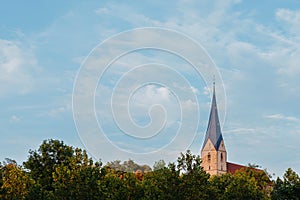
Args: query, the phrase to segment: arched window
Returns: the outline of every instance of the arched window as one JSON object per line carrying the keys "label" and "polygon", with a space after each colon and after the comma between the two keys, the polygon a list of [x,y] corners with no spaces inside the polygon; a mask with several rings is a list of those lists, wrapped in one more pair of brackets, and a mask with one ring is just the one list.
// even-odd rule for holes
{"label": "arched window", "polygon": [[208,154],[208,161],[212,160],[211,159],[211,156],[209,152]]}
{"label": "arched window", "polygon": [[223,153],[221,153],[220,158],[221,156],[221,161],[223,161]]}

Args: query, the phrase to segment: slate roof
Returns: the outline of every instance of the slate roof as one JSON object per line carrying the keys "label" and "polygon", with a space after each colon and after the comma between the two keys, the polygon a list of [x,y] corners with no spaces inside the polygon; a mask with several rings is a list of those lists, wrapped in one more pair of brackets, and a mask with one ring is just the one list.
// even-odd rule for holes
{"label": "slate roof", "polygon": [[210,139],[214,146],[216,150],[218,150],[221,142],[223,140],[221,130],[218,114],[216,99],[215,90],[215,83],[213,86],[213,95],[210,114],[208,125],[204,142],[202,149],[204,146],[207,142],[209,138]]}

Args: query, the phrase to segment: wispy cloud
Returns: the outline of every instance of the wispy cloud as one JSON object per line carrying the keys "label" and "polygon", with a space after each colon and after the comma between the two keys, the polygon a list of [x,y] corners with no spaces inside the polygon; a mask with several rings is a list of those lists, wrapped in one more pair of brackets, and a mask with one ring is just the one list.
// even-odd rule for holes
{"label": "wispy cloud", "polygon": [[[299,34],[300,30],[300,10],[294,10],[282,8],[281,8],[276,11],[276,15],[277,19],[282,21],[287,24],[286,25],[285,27],[291,31],[291,33],[295,34]],[[294,35],[297,36],[299,37],[299,35]]]}
{"label": "wispy cloud", "polygon": [[67,106],[62,106],[55,108],[51,109],[48,113],[48,114],[50,117],[59,118],[62,116],[60,115],[66,112],[70,112],[71,108],[70,109],[70,105],[65,105]]}
{"label": "wispy cloud", "polygon": [[236,129],[224,130],[222,131],[227,134],[227,133],[229,134],[233,133],[231,134],[252,134],[257,132],[257,130],[253,128],[234,128]]}
{"label": "wispy cloud", "polygon": [[108,14],[109,13],[109,9],[105,7],[102,7],[97,9],[96,8],[95,13],[100,15],[104,14]]}
{"label": "wispy cloud", "polygon": [[34,74],[37,70],[37,61],[33,52],[30,47],[23,47],[21,43],[16,41],[12,41],[0,39],[0,96],[7,95],[16,95],[25,94],[32,90],[34,86]]}
{"label": "wispy cloud", "polygon": [[298,121],[298,118],[290,116],[286,116],[282,114],[271,114],[273,115],[268,115],[264,117],[266,118],[276,120],[281,120],[294,121]]}
{"label": "wispy cloud", "polygon": [[9,120],[10,123],[17,123],[21,121],[21,117],[20,117],[16,115],[12,115]]}

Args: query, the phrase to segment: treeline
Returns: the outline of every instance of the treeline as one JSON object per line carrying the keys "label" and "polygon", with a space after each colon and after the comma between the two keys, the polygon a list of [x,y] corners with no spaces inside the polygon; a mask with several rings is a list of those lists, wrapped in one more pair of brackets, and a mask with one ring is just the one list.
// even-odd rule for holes
{"label": "treeline", "polygon": [[209,176],[200,165],[201,161],[199,156],[192,155],[189,151],[179,156],[176,163],[170,163],[167,167],[163,160],[156,162],[152,170],[149,166],[145,165],[140,166],[131,160],[123,162],[119,161],[108,162],[105,166],[99,161],[96,162],[87,155],[86,151],[66,145],[62,141],[54,140],[45,140],[37,151],[29,151],[28,160],[19,166],[15,161],[8,159],[0,164],[0,199],[39,199],[43,200],[52,199],[122,199],[126,200],[133,199],[142,199],[146,200],[151,199],[176,199],[180,200],[187,199],[214,199],[218,200],[233,199],[300,199],[300,180],[298,175],[289,168],[285,174],[283,180],[279,178],[275,181],[271,181],[267,173],[260,170],[256,170],[250,166],[233,174],[225,174],[221,176]]}

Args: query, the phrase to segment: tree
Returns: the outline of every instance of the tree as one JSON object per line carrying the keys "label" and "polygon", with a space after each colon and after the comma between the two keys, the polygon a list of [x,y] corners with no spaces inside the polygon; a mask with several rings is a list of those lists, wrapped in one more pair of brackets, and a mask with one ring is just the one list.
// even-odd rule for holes
{"label": "tree", "polygon": [[106,166],[115,170],[116,171],[120,171],[127,172],[125,167],[121,162],[121,160],[116,160],[114,161],[108,162],[106,165]]}
{"label": "tree", "polygon": [[234,174],[227,173],[220,176],[213,176],[210,181],[213,193],[212,194],[213,199],[219,200],[228,199],[269,199],[267,191],[267,185],[270,181],[264,171],[253,169],[255,168],[244,168],[238,171]]}
{"label": "tree", "polygon": [[100,186],[101,194],[103,195],[101,199],[125,199],[123,200],[130,199],[141,199],[144,195],[144,191],[142,183],[142,181],[138,180],[135,174],[136,173],[128,173],[114,170],[114,169],[107,166],[106,166],[102,169],[102,173],[105,175],[100,179]]}
{"label": "tree", "polygon": [[2,181],[0,191],[0,198],[3,199],[25,199],[29,192],[29,188],[34,184],[34,182],[22,168],[15,163],[17,162],[9,162],[9,163],[2,167],[1,166],[1,171]]}
{"label": "tree", "polygon": [[138,170],[142,170],[140,171],[144,172],[142,173],[151,171],[151,170],[150,166],[146,165],[140,165],[134,162],[133,160],[129,159],[128,161],[124,161],[123,164],[122,164],[120,160],[118,160],[110,162],[107,163],[106,166],[112,168],[116,171],[131,172],[136,172]]}
{"label": "tree", "polygon": [[49,140],[44,140],[40,147],[39,147],[38,151],[34,151],[30,150],[29,153],[29,157],[27,161],[23,163],[24,167],[29,170],[32,177],[36,180],[37,184],[41,185],[43,190],[47,193],[50,191],[53,191],[53,185],[52,187],[53,181],[52,174],[55,167],[59,165],[63,165],[67,166],[70,162],[71,157],[72,158],[74,151],[72,147],[66,145],[61,141],[51,139]]}
{"label": "tree", "polygon": [[300,198],[300,180],[299,175],[290,168],[288,168],[283,177],[283,182],[279,177],[274,183],[274,185],[273,190],[271,194],[272,199],[284,199],[299,200]]}
{"label": "tree", "polygon": [[205,172],[201,166],[201,160],[199,156],[192,155],[190,151],[188,150],[185,154],[181,153],[181,157],[178,158],[177,161],[178,164],[177,167],[180,172],[182,172],[181,178],[181,182],[179,186],[179,190],[182,195],[183,195],[183,199],[209,199],[211,191],[210,185],[208,180],[209,180],[210,175]]}
{"label": "tree", "polygon": [[163,169],[166,167],[166,164],[164,160],[159,160],[159,161],[154,163],[153,168],[154,171],[158,170]]}
{"label": "tree", "polygon": [[3,195],[2,187],[3,183],[3,176],[4,166],[3,168],[1,161],[0,164],[0,198],[2,194]]}
{"label": "tree", "polygon": [[75,199],[79,197],[85,198],[94,199],[95,195],[101,196],[99,188],[99,180],[101,176],[101,168],[102,164],[98,162],[94,163],[92,159],[88,157],[86,151],[82,151],[81,149],[66,145],[62,141],[52,140],[45,140],[41,145],[37,151],[30,151],[28,160],[24,164],[25,168],[29,170],[29,173],[36,183],[31,189],[29,196],[33,199],[64,199],[68,198]]}
{"label": "tree", "polygon": [[168,167],[164,167],[151,172],[145,174],[143,184],[144,190],[144,194],[145,194],[143,199],[154,199],[152,200],[161,199],[182,199],[181,196],[181,191],[179,191],[180,179],[178,170],[176,170],[176,167],[174,163],[170,163]]}
{"label": "tree", "polygon": [[230,200],[237,199],[235,200],[242,199],[250,199],[257,200],[268,199],[267,195],[262,191],[260,189],[254,177],[252,177],[248,174],[244,172],[238,172],[240,173],[235,173],[232,177],[231,181],[227,187],[226,188],[224,194],[224,199],[232,199]]}
{"label": "tree", "polygon": [[213,176],[210,178],[211,192],[211,199],[220,200],[221,200],[225,199],[224,195],[228,186],[232,181],[233,177],[233,175],[229,173],[228,173],[217,176]]}
{"label": "tree", "polygon": [[58,199],[101,199],[102,196],[100,188],[100,180],[102,176],[101,169],[102,163],[98,162],[94,163],[92,159],[88,157],[87,153],[76,147],[75,151],[75,155],[70,159],[70,163],[67,165],[57,165],[54,169],[52,176],[53,180],[54,196]]}
{"label": "tree", "polygon": [[[44,140],[38,150],[29,152],[28,160],[20,167],[13,159],[6,159],[2,164],[0,161],[0,199],[69,199],[140,199],[144,200],[157,199],[214,199],[218,200],[245,199],[270,199],[270,179],[268,174],[264,171],[258,170],[256,165],[251,165],[243,168],[232,174],[227,173],[220,176],[211,176],[205,172],[201,166],[201,160],[199,156],[194,155],[189,151],[180,154],[176,163],[169,163],[168,167],[163,160],[156,162],[153,167],[153,172],[148,165],[139,165],[132,160],[122,162],[117,160],[109,163],[103,167],[101,162],[96,162],[88,156],[86,151],[66,145],[61,141],[55,140]],[[300,176],[290,168],[285,173],[282,179],[278,178],[274,183],[274,188],[271,194],[272,199],[300,199]]]}

